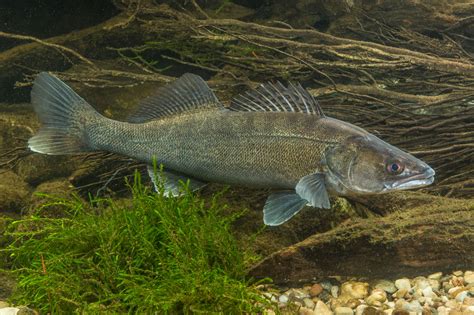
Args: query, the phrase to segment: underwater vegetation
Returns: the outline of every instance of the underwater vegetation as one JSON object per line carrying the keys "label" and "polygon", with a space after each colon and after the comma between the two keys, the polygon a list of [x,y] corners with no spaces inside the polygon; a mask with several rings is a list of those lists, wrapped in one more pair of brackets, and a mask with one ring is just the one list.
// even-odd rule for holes
{"label": "underwater vegetation", "polygon": [[[269,302],[259,295],[256,285],[244,277],[249,263],[256,257],[241,248],[231,232],[230,225],[239,215],[224,216],[222,212],[225,207],[219,200],[219,193],[207,203],[190,193],[170,198],[151,192],[141,184],[140,177],[136,174],[135,181],[130,186],[133,196],[130,202],[105,199],[92,199],[89,204],[74,198],[68,200],[50,196],[50,201],[39,208],[36,215],[13,222],[9,227],[8,235],[14,240],[2,253],[11,256],[11,269],[18,279],[17,288],[11,300],[18,304],[27,304],[44,313],[87,313],[103,311],[142,313],[180,313],[211,312],[236,313],[261,311],[263,306],[269,307]],[[67,216],[60,218],[42,217],[42,209],[53,206],[63,207]]]}

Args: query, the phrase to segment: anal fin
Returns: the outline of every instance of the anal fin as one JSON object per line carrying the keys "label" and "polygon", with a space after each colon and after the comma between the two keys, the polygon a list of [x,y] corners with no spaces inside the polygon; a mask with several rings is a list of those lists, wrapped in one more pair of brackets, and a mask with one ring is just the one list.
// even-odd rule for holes
{"label": "anal fin", "polygon": [[[208,184],[198,180],[189,178],[189,177],[168,171],[164,171],[156,172],[154,167],[148,164],[147,169],[148,173],[154,185],[155,190],[158,192],[161,186],[164,190],[165,196],[178,196],[182,193],[183,189],[183,183],[189,182],[188,188],[192,191],[197,190]],[[163,183],[157,183],[157,180],[161,180]]]}
{"label": "anal fin", "polygon": [[303,199],[297,194],[293,191],[286,191],[280,192],[272,193],[268,198],[265,204],[263,212],[264,212],[264,224],[271,226],[277,226],[282,224],[287,221],[301,210],[308,202],[307,200]]}

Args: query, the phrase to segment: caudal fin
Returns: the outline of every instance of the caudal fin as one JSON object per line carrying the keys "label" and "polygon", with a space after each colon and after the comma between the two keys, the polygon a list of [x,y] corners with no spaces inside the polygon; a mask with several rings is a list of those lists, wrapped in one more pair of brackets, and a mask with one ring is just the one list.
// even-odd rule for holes
{"label": "caudal fin", "polygon": [[72,154],[90,151],[87,141],[86,131],[84,127],[84,123],[88,118],[99,115],[90,105],[67,85],[59,79],[52,75],[42,72],[35,79],[31,95],[31,101],[35,111],[39,117],[42,127],[36,135],[29,139],[28,145],[31,150],[40,153],[54,155]]}

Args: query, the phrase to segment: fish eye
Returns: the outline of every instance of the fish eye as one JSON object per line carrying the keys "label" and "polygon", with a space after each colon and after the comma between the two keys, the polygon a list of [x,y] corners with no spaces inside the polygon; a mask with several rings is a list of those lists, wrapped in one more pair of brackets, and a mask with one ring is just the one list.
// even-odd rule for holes
{"label": "fish eye", "polygon": [[404,167],[398,162],[389,162],[386,167],[388,172],[388,173],[393,174],[399,174],[403,171]]}

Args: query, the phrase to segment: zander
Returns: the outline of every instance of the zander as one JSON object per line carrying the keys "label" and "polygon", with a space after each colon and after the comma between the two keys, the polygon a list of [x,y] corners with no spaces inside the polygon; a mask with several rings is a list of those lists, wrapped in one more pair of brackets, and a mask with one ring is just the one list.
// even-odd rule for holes
{"label": "zander", "polygon": [[126,123],[103,117],[61,80],[47,73],[40,73],[35,81],[31,95],[34,108],[42,124],[42,129],[28,141],[31,151],[52,155],[71,154],[93,151],[108,151],[124,155],[147,163],[151,179],[156,180],[152,165],[154,161],[164,166],[164,187],[166,193],[176,195],[179,191],[179,181],[189,180],[191,189],[197,189],[209,182],[216,182],[253,187],[271,188],[274,192],[270,194],[264,207],[264,222],[268,225],[281,225],[307,205],[320,208],[330,208],[329,195],[351,196],[382,193],[428,185],[433,182],[435,172],[427,164],[354,125],[325,116],[315,99],[301,85],[263,84],[258,88],[236,97],[228,108],[223,106],[201,77],[188,73],[169,85],[158,89],[155,95],[144,100],[139,108]]}

